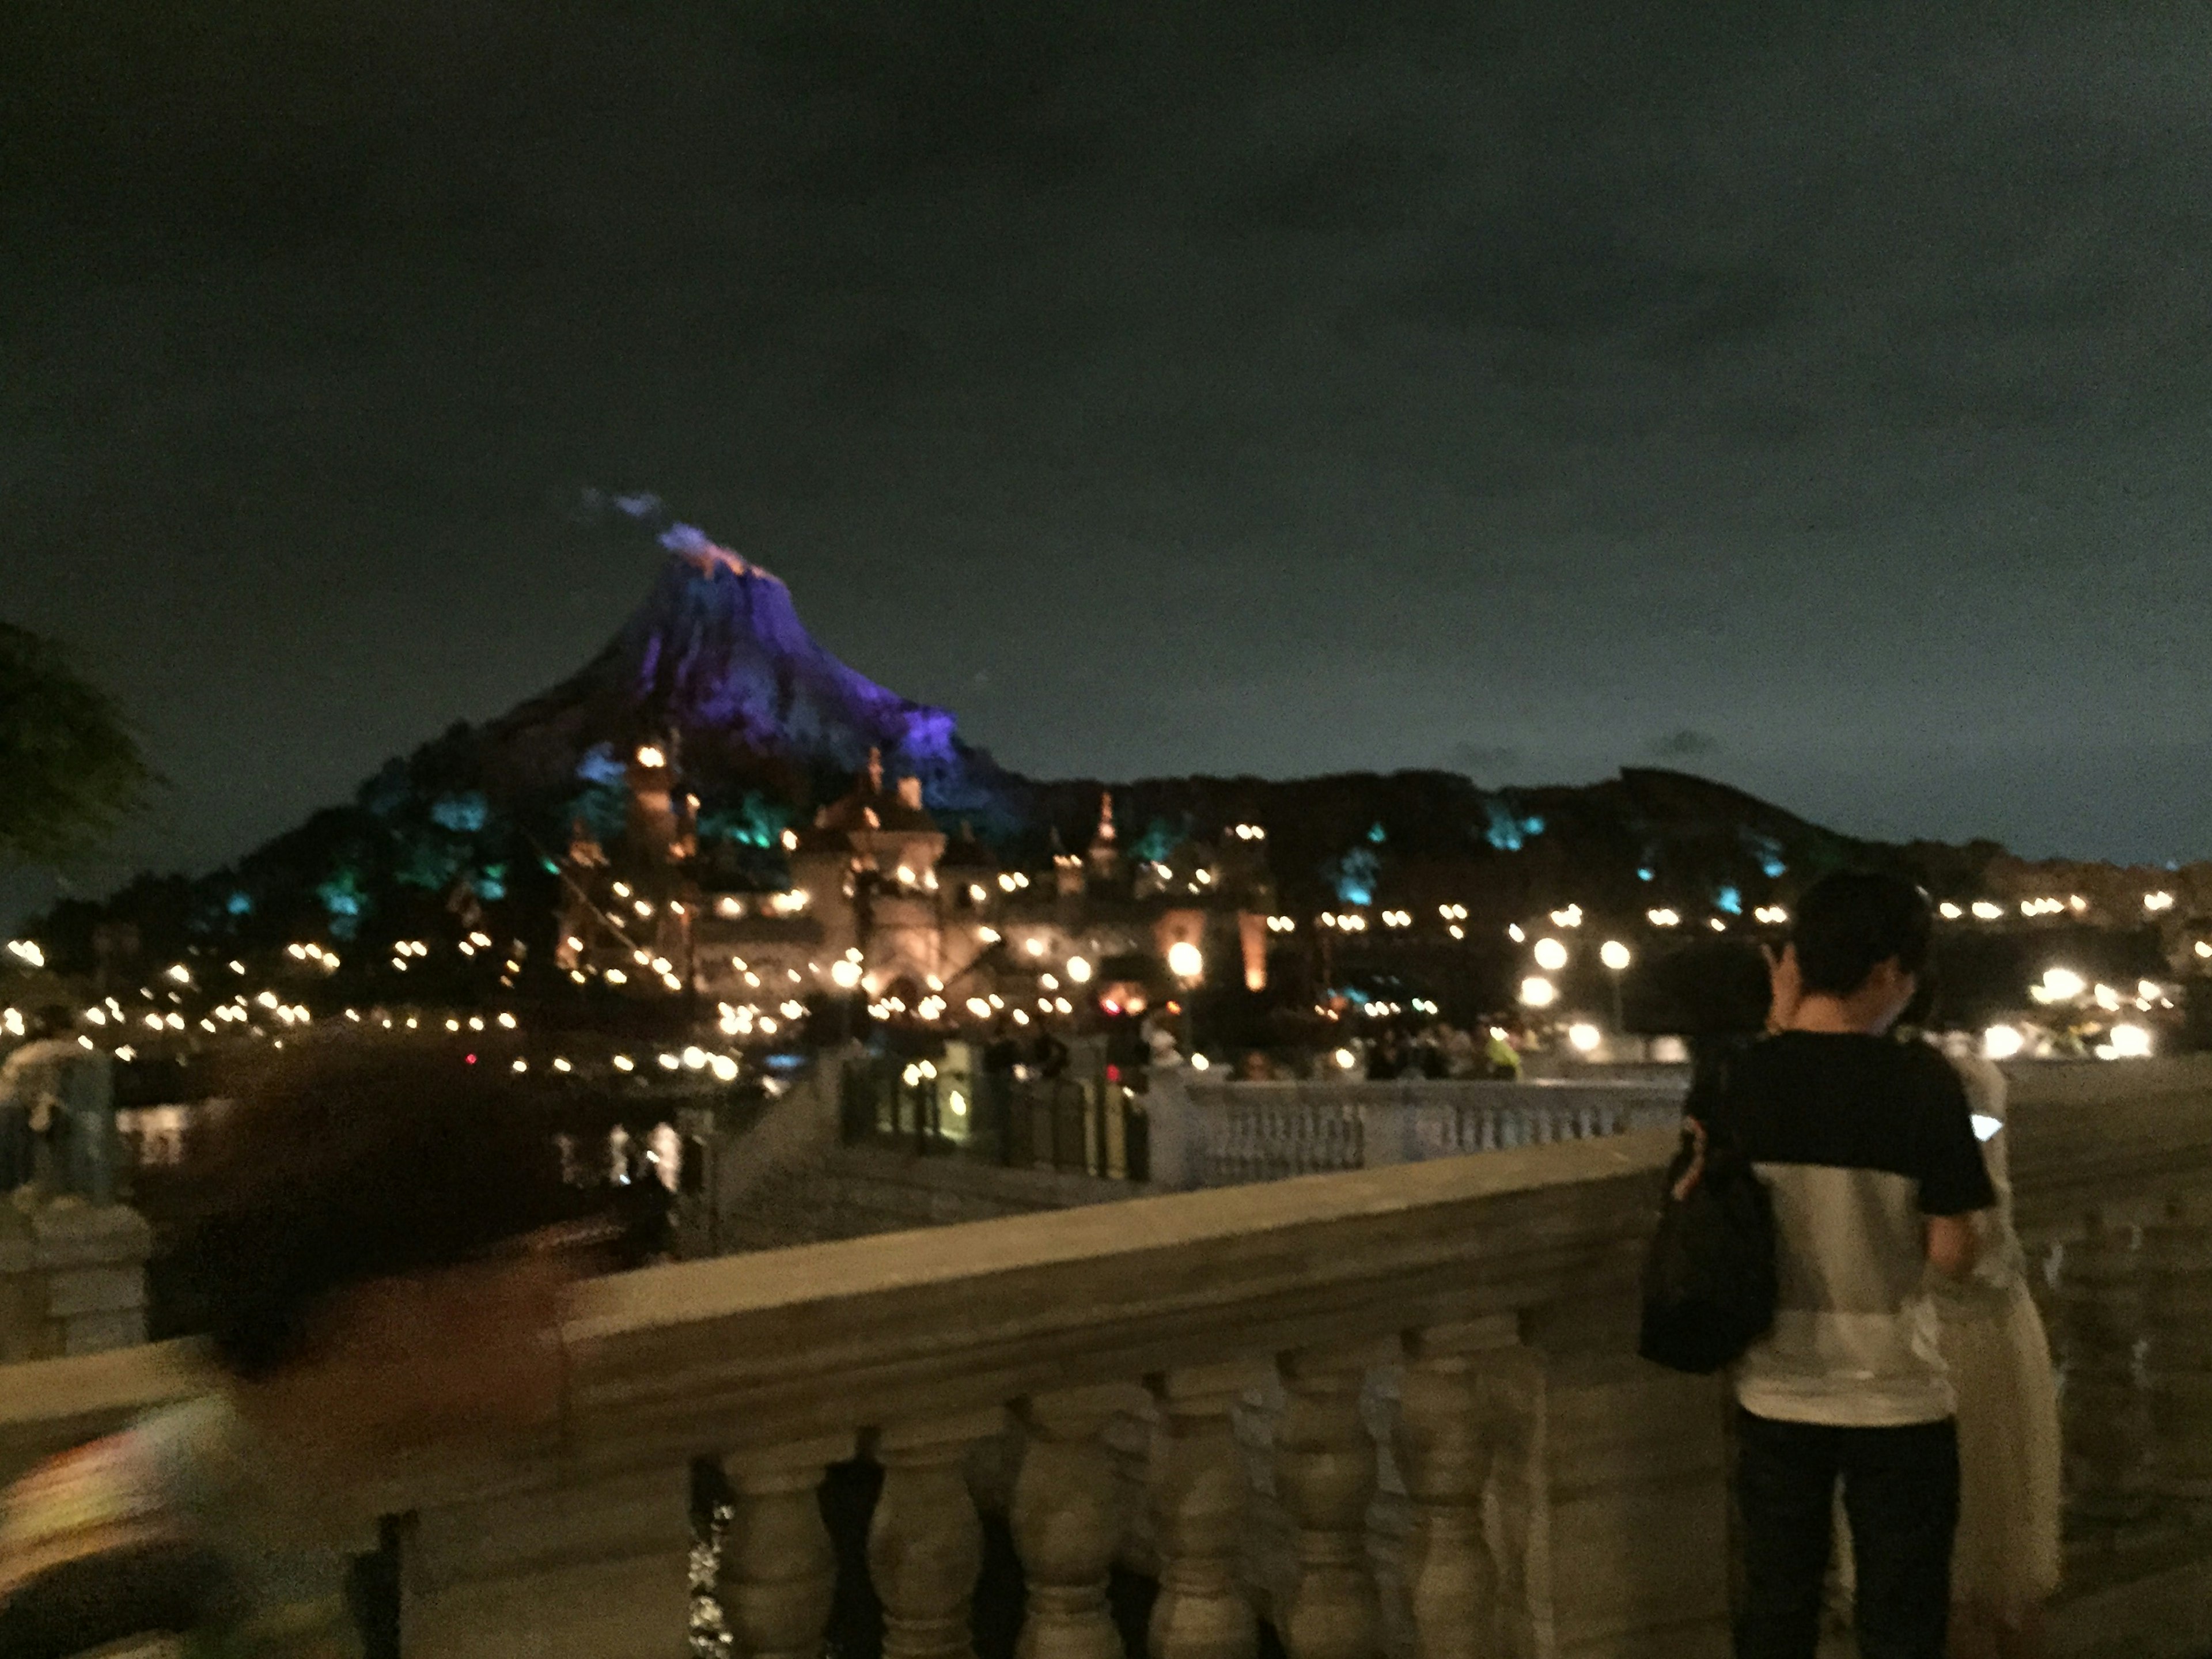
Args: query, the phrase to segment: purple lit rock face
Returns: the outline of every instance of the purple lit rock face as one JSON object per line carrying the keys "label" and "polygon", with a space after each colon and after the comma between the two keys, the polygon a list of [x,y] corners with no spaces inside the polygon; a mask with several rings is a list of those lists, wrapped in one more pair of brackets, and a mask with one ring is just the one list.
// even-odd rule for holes
{"label": "purple lit rock face", "polygon": [[951,713],[902,698],[840,662],[816,642],[799,619],[787,586],[772,574],[716,544],[690,526],[677,525],[660,538],[672,553],[651,595],[617,638],[611,651],[628,676],[632,705],[690,739],[696,737],[719,749],[735,743],[757,753],[859,769],[871,747],[883,750],[887,768],[935,780],[966,769]]}

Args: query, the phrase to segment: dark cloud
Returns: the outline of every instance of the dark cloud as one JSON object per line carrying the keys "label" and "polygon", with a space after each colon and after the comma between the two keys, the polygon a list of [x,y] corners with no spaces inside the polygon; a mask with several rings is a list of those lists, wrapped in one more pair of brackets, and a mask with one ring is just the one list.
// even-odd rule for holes
{"label": "dark cloud", "polygon": [[1710,734],[1692,728],[1683,728],[1653,740],[1650,751],[1660,758],[1674,762],[1680,762],[1711,757],[1719,752],[1722,747],[1720,741]]}
{"label": "dark cloud", "polygon": [[254,0],[216,9],[22,0],[1,9],[0,605],[73,643],[142,715],[177,800],[143,849],[196,864],[237,850],[456,717],[486,715],[563,674],[611,632],[641,577],[563,520],[580,486],[645,485],[786,574],[824,641],[891,684],[952,703],[1008,762],[1045,773],[1429,764],[1475,729],[1528,777],[1591,775],[1650,750],[1654,709],[1718,743],[1699,763],[1850,829],[1917,812],[1915,830],[2121,854],[2196,852],[2190,764],[2155,744],[2208,729],[2212,328],[2201,289],[2212,248],[2212,21],[2151,0],[1967,9],[1517,0],[1478,9],[1416,0],[1116,10],[966,3]]}

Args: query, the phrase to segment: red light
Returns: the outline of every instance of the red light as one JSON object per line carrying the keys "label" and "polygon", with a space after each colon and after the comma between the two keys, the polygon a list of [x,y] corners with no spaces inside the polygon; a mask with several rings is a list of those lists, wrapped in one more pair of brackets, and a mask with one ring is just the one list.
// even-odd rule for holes
{"label": "red light", "polygon": [[1121,1080],[1121,1068],[1117,1065],[1109,1065],[1106,1068],[1106,1079],[1110,1083],[1119,1084]]}
{"label": "red light", "polygon": [[465,1064],[472,1066],[477,1062],[477,1055],[474,1053],[470,1053],[465,1057]]}

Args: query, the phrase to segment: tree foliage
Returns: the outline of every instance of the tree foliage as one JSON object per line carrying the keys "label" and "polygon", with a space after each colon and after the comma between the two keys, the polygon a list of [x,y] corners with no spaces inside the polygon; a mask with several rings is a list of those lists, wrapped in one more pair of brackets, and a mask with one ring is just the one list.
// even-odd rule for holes
{"label": "tree foliage", "polygon": [[0,865],[65,866],[89,855],[143,802],[155,779],[120,709],[105,693],[74,673],[51,641],[0,622]]}

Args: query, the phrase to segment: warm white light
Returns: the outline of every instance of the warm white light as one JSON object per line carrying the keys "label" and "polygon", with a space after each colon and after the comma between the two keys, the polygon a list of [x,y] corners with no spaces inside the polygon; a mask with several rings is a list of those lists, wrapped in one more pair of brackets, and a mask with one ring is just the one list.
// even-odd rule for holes
{"label": "warm white light", "polygon": [[1080,956],[1070,957],[1066,965],[1066,976],[1071,982],[1080,985],[1089,982],[1092,976],[1093,968],[1088,959]]}
{"label": "warm white light", "polygon": [[991,1005],[981,996],[968,998],[965,1006],[971,1016],[978,1020],[988,1018],[991,1012]]}
{"label": "warm white light", "polygon": [[1169,969],[1179,978],[1187,981],[1198,979],[1203,972],[1203,957],[1199,947],[1189,940],[1178,940],[1170,945],[1166,958]]}
{"label": "warm white light", "polygon": [[1520,988],[1520,1000],[1524,1005],[1533,1007],[1548,1007],[1557,1001],[1557,988],[1552,981],[1540,976],[1531,976],[1523,980]]}
{"label": "warm white light", "polygon": [[716,1055],[711,1060],[711,1070],[716,1080],[725,1083],[732,1082],[736,1078],[739,1069],[737,1061],[728,1055]]}
{"label": "warm white light", "polygon": [[841,958],[831,965],[829,974],[834,984],[841,989],[850,990],[858,986],[862,976],[861,966],[848,958]]}
{"label": "warm white light", "polygon": [[2212,941],[2199,940],[2195,943],[2192,950],[2199,959],[2212,959]]}
{"label": "warm white light", "polygon": [[1559,939],[1547,937],[1536,940],[1531,953],[1537,965],[1548,972],[1556,972],[1566,967],[1569,957],[1567,948]]}
{"label": "warm white light", "polygon": [[2005,914],[2003,906],[1990,901],[1976,901],[1971,908],[1975,919],[1984,921],[1994,921],[2001,919]]}
{"label": "warm white light", "polygon": [[605,973],[605,977],[608,984],[618,987],[627,982],[628,975],[623,970],[617,969],[610,969]]}
{"label": "warm white light", "polygon": [[1600,1047],[1603,1035],[1596,1025],[1585,1022],[1581,1022],[1570,1025],[1567,1033],[1569,1044],[1578,1052],[1586,1054],[1593,1053]]}
{"label": "warm white light", "polygon": [[1334,1052],[1334,1060],[1340,1069],[1348,1071],[1354,1069],[1358,1065],[1358,1058],[1355,1051],[1349,1048],[1340,1048]]}
{"label": "warm white light", "polygon": [[2175,901],[2172,891],[2160,890],[2145,894],[2143,900],[2144,909],[2154,913],[2162,912],[2172,908]]}
{"label": "warm white light", "polygon": [[635,1062],[630,1057],[625,1054],[617,1054],[612,1057],[611,1063],[616,1069],[626,1073],[633,1071],[635,1067]]}
{"label": "warm white light", "polygon": [[656,745],[647,744],[640,747],[636,752],[636,760],[641,766],[649,769],[659,769],[666,764],[666,757],[664,751]]}
{"label": "warm white light", "polygon": [[2142,1058],[2149,1056],[2153,1050],[2152,1033],[2145,1026],[2131,1024],[2121,1024],[2112,1027],[2109,1033],[2110,1045],[2115,1055],[2121,1058]]}
{"label": "warm white light", "polygon": [[1630,966],[1632,960],[1632,953],[1626,944],[1618,940],[1607,940],[1601,945],[1600,952],[1601,960],[1604,967],[1614,972],[1623,971]]}
{"label": "warm white light", "polygon": [[1033,957],[1041,957],[1046,954],[1047,947],[1044,939],[1034,937],[1026,941],[1024,947],[1027,953]]}
{"label": "warm white light", "polygon": [[1516,944],[1525,942],[1526,935],[1521,927],[1516,924],[1510,924],[1506,931],[1510,940]]}
{"label": "warm white light", "polygon": [[2045,1000],[2069,1000],[2080,997],[2087,988],[2086,980],[2078,973],[2062,967],[2053,967],[2045,970],[2039,988]]}
{"label": "warm white light", "polygon": [[2021,1053],[2026,1045],[2025,1035],[2015,1025],[1994,1025],[1984,1032],[1983,1050],[1984,1056],[1992,1060],[2003,1060],[2014,1058]]}
{"label": "warm white light", "polygon": [[1671,928],[1679,925],[1680,919],[1679,913],[1670,908],[1655,908],[1647,912],[1647,919],[1652,926],[1663,928]]}
{"label": "warm white light", "polygon": [[1939,915],[1944,920],[1954,921],[1960,919],[1963,914],[1960,907],[1955,903],[1947,901],[1939,905],[1938,909]]}
{"label": "warm white light", "polygon": [[1209,1069],[1210,1062],[1203,1053],[1194,1053],[1190,1059],[1191,1067],[1195,1071],[1204,1071]]}
{"label": "warm white light", "polygon": [[679,1068],[682,1062],[676,1054],[665,1052],[657,1056],[658,1064],[664,1069],[672,1071]]}

